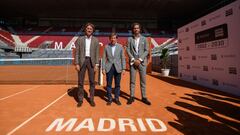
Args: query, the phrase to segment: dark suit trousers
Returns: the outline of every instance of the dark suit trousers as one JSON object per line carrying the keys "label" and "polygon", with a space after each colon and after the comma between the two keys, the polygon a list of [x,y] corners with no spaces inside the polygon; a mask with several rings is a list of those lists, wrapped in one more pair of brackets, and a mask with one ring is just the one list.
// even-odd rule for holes
{"label": "dark suit trousers", "polygon": [[115,99],[118,100],[119,100],[120,91],[120,87],[121,73],[118,73],[116,70],[115,66],[113,64],[110,70],[107,74],[106,76],[107,82],[107,96],[109,101],[112,101],[112,93],[111,95],[112,91],[112,82],[114,76],[115,86]]}
{"label": "dark suit trousers", "polygon": [[79,101],[83,101],[84,95],[84,82],[86,69],[88,69],[88,74],[90,86],[90,100],[93,101],[94,99],[95,84],[94,77],[95,76],[94,73],[94,67],[92,67],[91,62],[91,61],[90,57],[86,57],[84,62],[82,66],[80,67],[80,71],[78,73],[78,88],[79,86],[78,97]]}

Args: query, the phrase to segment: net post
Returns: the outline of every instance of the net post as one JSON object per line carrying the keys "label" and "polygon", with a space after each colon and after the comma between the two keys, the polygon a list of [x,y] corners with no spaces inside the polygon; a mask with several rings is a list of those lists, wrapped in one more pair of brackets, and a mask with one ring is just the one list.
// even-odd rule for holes
{"label": "net post", "polygon": [[103,62],[101,57],[99,64],[100,62],[99,69],[99,80],[98,81],[100,86],[103,86],[103,80],[102,67],[103,64],[101,63]]}

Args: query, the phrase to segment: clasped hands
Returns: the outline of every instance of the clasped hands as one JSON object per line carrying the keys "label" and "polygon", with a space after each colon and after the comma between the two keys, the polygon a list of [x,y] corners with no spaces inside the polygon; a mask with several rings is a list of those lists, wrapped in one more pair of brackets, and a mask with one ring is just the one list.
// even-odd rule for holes
{"label": "clasped hands", "polygon": [[141,62],[138,58],[136,61],[135,59],[133,64],[136,68],[137,67],[141,64]]}

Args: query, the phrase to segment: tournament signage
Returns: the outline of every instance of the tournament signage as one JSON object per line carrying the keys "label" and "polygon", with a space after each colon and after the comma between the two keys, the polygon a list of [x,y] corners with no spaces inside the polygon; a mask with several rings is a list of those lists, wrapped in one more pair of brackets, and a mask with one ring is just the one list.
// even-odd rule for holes
{"label": "tournament signage", "polygon": [[220,47],[226,47],[227,45],[228,33],[227,24],[221,24],[223,25],[216,26],[212,28],[199,32],[195,34],[195,40],[196,48],[201,49],[212,49]]}
{"label": "tournament signage", "polygon": [[179,78],[183,80],[189,81],[194,83],[230,93],[237,95],[240,95],[240,44],[240,39],[239,35],[240,27],[239,28],[240,20],[240,1],[236,1],[203,17],[196,20],[178,29],[178,46],[179,50],[178,55],[179,55],[178,64]]}

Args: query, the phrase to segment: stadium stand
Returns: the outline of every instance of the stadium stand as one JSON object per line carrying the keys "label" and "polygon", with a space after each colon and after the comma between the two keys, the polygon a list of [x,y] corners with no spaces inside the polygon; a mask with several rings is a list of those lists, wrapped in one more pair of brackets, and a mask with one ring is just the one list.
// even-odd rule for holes
{"label": "stadium stand", "polygon": [[[61,59],[66,58],[72,58],[73,54],[71,47],[71,43],[75,43],[79,36],[83,35],[82,28],[84,28],[79,26],[77,27],[52,26],[28,27],[14,27],[8,26],[8,30],[2,30],[5,35],[20,48],[18,52],[16,50],[16,45],[15,48],[16,53],[12,52],[7,54],[9,52],[1,52],[1,57],[4,58],[8,57],[11,58],[32,59],[36,59],[59,58]],[[163,34],[160,30],[143,27],[143,35],[147,37],[152,51],[151,53],[153,58],[152,67],[153,71],[158,71],[160,61],[159,56],[162,48],[168,47],[171,53],[171,59],[175,59],[178,53],[177,49],[176,38],[171,38],[175,36],[164,35],[160,35]],[[131,35],[131,31],[128,27],[130,26],[119,27],[114,25],[111,27],[97,27],[94,34],[99,40],[101,46],[100,49],[100,56],[101,58],[105,45],[109,44],[109,37],[108,37],[110,33],[115,31],[118,35],[118,43],[122,44],[125,48],[127,42],[127,38]],[[9,43],[3,42],[0,48],[9,47]],[[62,48],[55,48],[57,44],[58,47],[62,45]],[[175,70],[173,70],[174,74],[178,72]],[[175,68],[176,64],[170,68]],[[25,50],[29,50],[30,47],[30,51],[28,52]]]}
{"label": "stadium stand", "polygon": [[61,41],[64,49],[66,46],[70,41],[73,37],[74,36],[56,36],[42,35],[43,36],[38,36],[40,37],[36,39],[29,43],[28,46],[32,48],[37,48],[46,41],[52,41],[52,45],[51,43],[50,48],[54,48],[55,42],[57,42],[59,44]]}
{"label": "stadium stand", "polygon": [[8,49],[13,50],[13,48],[14,47],[10,46],[1,40],[0,41],[0,49]]}
{"label": "stadium stand", "polygon": [[34,35],[18,35],[22,42],[26,42],[34,37]]}
{"label": "stadium stand", "polygon": [[35,51],[34,51],[30,54],[25,54],[24,53],[23,58],[72,58],[72,50],[63,50],[65,49],[61,50],[47,49],[39,49]]}
{"label": "stadium stand", "polygon": [[15,44],[12,36],[11,33],[5,30],[0,27],[0,39],[3,43],[4,42],[9,45],[13,47],[15,46]]}

